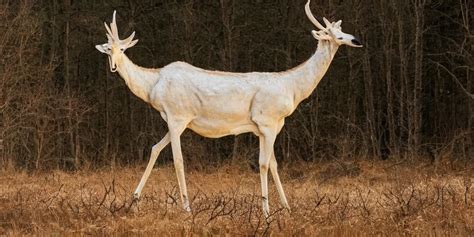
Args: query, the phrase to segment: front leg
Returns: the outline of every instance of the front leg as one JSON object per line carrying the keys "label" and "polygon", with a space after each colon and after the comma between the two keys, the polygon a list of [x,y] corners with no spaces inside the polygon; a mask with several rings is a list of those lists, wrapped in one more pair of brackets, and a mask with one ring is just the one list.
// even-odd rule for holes
{"label": "front leg", "polygon": [[183,204],[183,208],[188,212],[192,211],[191,210],[188,197],[186,184],[185,179],[183,159],[181,149],[180,140],[180,136],[186,127],[186,123],[181,122],[177,121],[174,121],[170,118],[168,118],[168,123],[169,131],[171,142],[173,157],[174,164],[178,182],[178,185],[180,189],[180,197]]}
{"label": "front leg", "polygon": [[134,193],[134,199],[138,200],[141,194],[141,192],[149,176],[158,157],[160,153],[166,145],[168,145],[170,141],[169,133],[167,133],[159,143],[155,144],[152,148],[149,161],[145,171]]}

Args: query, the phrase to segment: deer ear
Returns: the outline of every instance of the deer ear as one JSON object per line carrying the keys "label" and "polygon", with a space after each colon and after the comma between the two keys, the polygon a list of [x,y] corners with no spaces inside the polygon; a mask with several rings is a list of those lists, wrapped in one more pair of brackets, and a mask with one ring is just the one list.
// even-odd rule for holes
{"label": "deer ear", "polygon": [[103,45],[95,45],[95,48],[102,53],[107,53],[107,52]]}
{"label": "deer ear", "polygon": [[323,31],[316,31],[314,30],[311,32],[314,38],[320,41],[325,40],[331,40],[331,36],[328,35],[327,32]]}
{"label": "deer ear", "polygon": [[339,28],[341,27],[342,21],[343,20],[341,20],[337,21],[334,25],[334,27]]}

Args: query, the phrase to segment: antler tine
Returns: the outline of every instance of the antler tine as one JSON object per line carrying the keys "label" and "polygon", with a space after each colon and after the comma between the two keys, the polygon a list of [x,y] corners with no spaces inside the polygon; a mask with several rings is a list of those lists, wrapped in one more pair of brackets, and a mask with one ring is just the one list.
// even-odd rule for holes
{"label": "antler tine", "polygon": [[323,17],[323,20],[326,26],[327,27],[333,26],[332,25],[332,24],[327,18]]}
{"label": "antler tine", "polygon": [[133,39],[135,35],[135,31],[133,31],[133,33],[127,38],[122,41],[123,44],[126,45],[127,45],[132,42]]}
{"label": "antler tine", "polygon": [[118,29],[117,30],[116,17],[116,10],[114,10],[113,15],[112,23],[111,24],[112,36],[117,40],[119,40]]}
{"label": "antler tine", "polygon": [[321,30],[325,30],[326,28],[321,25],[316,19],[312,13],[310,9],[310,4],[311,0],[308,0],[308,1],[305,6],[305,10],[306,14],[309,19],[315,26]]}
{"label": "antler tine", "polygon": [[107,33],[106,36],[108,40],[108,43],[112,43],[113,41],[113,39],[111,35]]}
{"label": "antler tine", "polygon": [[104,23],[105,27],[108,33],[108,35],[113,36],[111,29],[109,27],[105,21]]}

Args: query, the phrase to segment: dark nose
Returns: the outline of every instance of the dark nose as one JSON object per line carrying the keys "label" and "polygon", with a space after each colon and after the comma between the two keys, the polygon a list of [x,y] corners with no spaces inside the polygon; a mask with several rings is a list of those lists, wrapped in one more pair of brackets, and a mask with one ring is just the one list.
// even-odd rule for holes
{"label": "dark nose", "polygon": [[357,39],[356,40],[355,38],[351,40],[354,45],[358,46],[362,46],[361,42]]}

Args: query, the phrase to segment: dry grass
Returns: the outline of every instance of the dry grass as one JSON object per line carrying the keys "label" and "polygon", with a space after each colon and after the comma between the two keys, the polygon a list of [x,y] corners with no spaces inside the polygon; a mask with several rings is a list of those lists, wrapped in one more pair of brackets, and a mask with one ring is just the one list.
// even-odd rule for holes
{"label": "dry grass", "polygon": [[474,235],[474,195],[470,188],[474,178],[473,165],[465,165],[461,168],[440,169],[432,166],[391,162],[336,162],[320,164],[293,164],[282,167],[280,171],[292,210],[291,214],[279,208],[277,193],[271,184],[270,202],[273,213],[268,220],[263,218],[260,203],[260,188],[258,174],[243,166],[227,165],[208,172],[188,170],[187,175],[189,192],[192,202],[193,213],[186,213],[180,209],[175,175],[171,164],[154,170],[138,205],[132,202],[130,198],[144,168],[124,168],[115,170],[85,171],[70,173],[55,171],[50,173],[30,174],[3,171],[0,175],[0,235],[23,235],[27,234],[48,235],[83,234],[90,235],[132,234],[191,235],[223,235],[230,234],[286,236],[291,234],[299,236],[320,235],[403,235],[410,234]]}

